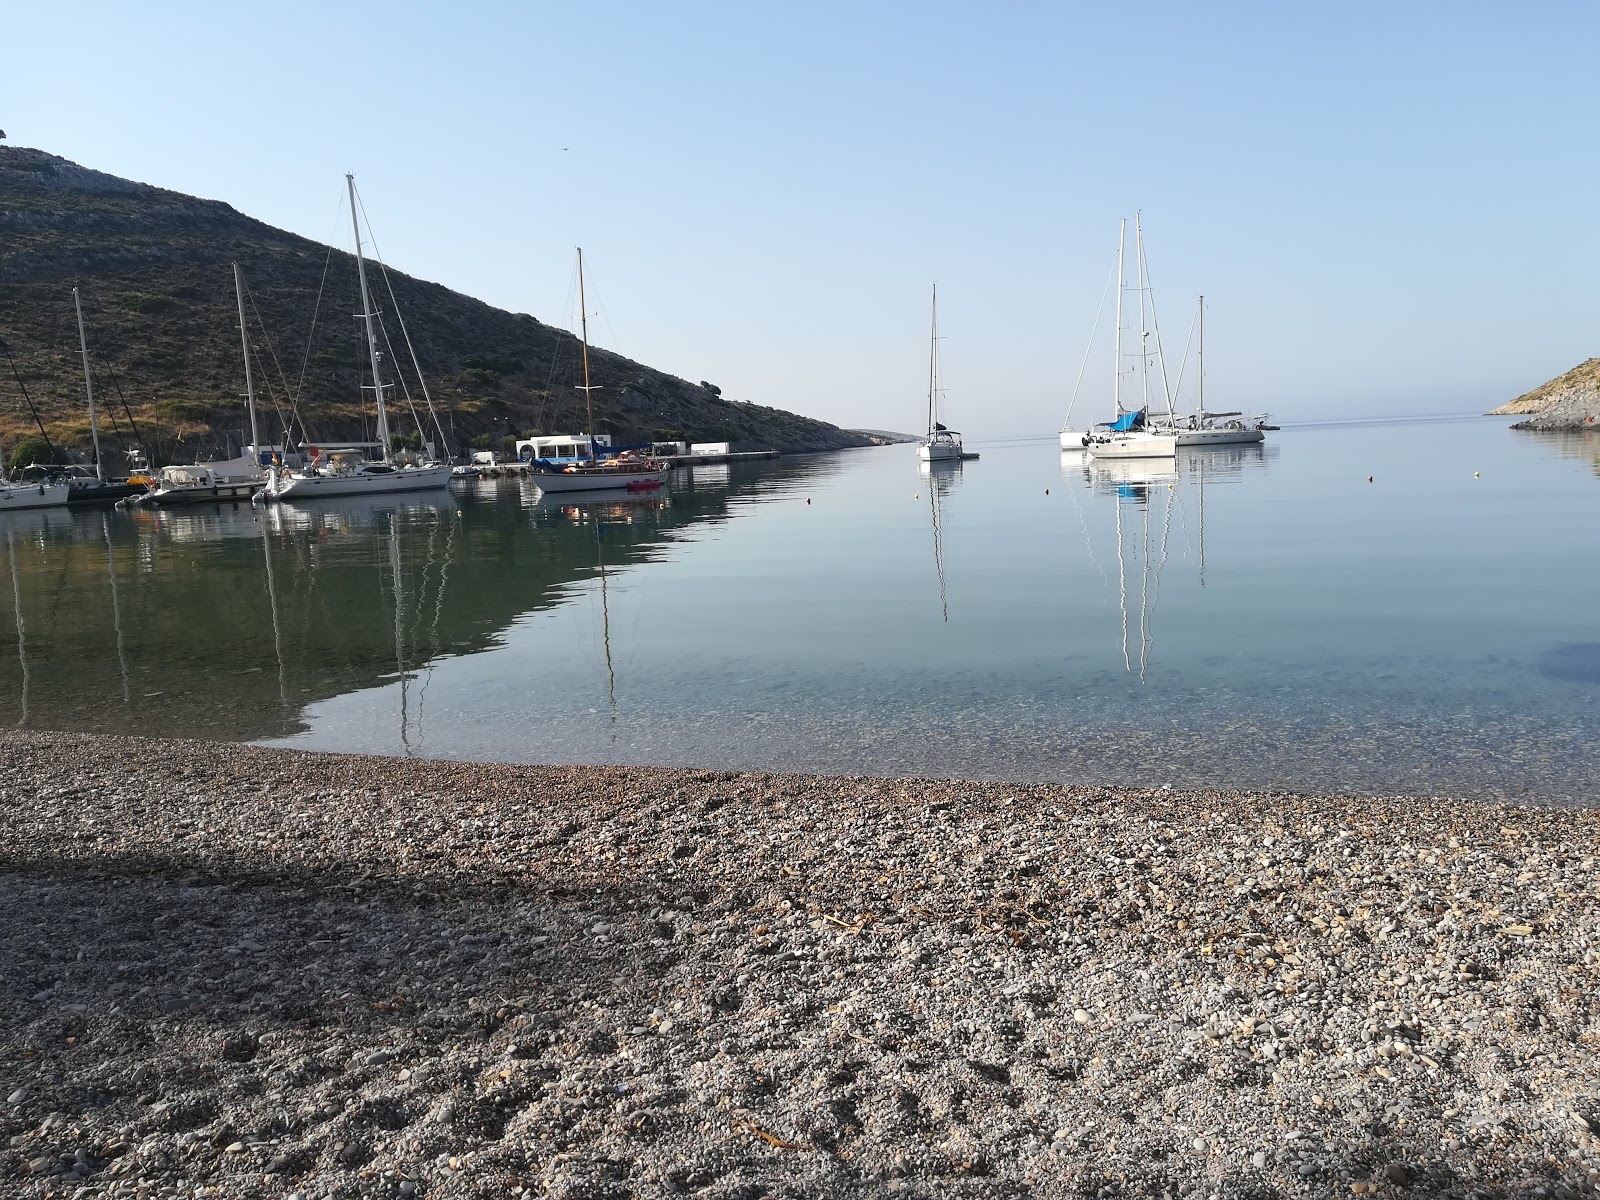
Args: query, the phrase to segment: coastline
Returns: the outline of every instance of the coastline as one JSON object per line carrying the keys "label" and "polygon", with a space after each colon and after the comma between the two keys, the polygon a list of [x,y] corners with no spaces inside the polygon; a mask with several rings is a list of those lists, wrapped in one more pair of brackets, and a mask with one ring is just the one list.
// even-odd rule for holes
{"label": "coastline", "polygon": [[19,1196],[325,1196],[877,1196],[1220,1196],[1593,1194],[1600,1181],[1600,899],[1600,813],[1455,801],[801,776],[674,769],[503,766],[368,758],[195,742],[0,732],[1,1063],[0,1190]]}

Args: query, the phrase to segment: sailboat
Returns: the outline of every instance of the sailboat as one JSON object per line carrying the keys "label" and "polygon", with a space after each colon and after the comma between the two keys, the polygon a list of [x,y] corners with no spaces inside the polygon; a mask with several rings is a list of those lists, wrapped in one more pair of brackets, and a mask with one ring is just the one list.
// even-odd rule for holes
{"label": "sailboat", "polygon": [[377,434],[382,454],[381,461],[368,461],[356,450],[334,451],[316,457],[311,464],[298,471],[275,470],[269,475],[265,493],[272,498],[291,501],[312,500],[330,496],[364,495],[441,488],[448,485],[451,475],[450,463],[430,462],[419,464],[396,462],[393,456],[381,368],[381,355],[370,295],[352,174],[346,174],[354,238],[364,326],[368,348],[377,415]]}
{"label": "sailboat", "polygon": [[925,439],[918,444],[918,459],[925,463],[950,462],[977,459],[979,454],[964,451],[960,433],[949,429],[938,421],[937,401],[939,392],[938,379],[937,287],[933,286],[930,347],[927,433]]}
{"label": "sailboat", "polygon": [[78,328],[94,460],[93,477],[88,476],[84,468],[75,466],[66,469],[66,484],[68,488],[68,502],[75,505],[86,505],[114,503],[143,494],[149,483],[142,452],[128,455],[135,465],[139,475],[109,480],[105,478],[86,335],[79,290],[75,286],[72,290]]}
{"label": "sailboat", "polygon": [[70,489],[68,483],[52,480],[36,482],[12,482],[6,472],[3,457],[0,455],[0,512],[7,511],[65,506],[68,502]]}
{"label": "sailboat", "polygon": [[1152,430],[1174,433],[1179,447],[1259,443],[1264,440],[1265,431],[1276,428],[1270,424],[1270,414],[1247,416],[1240,411],[1214,412],[1206,410],[1204,394],[1204,326],[1205,304],[1203,295],[1198,298],[1197,320],[1198,330],[1198,391],[1196,412],[1182,417],[1155,418],[1151,423]]}
{"label": "sailboat", "polygon": [[157,474],[149,491],[137,502],[158,506],[223,501],[249,500],[266,486],[267,476],[260,459],[260,445],[248,337],[245,321],[242,275],[237,262],[232,267],[236,291],[251,437],[247,452],[234,459],[165,466]]}
{"label": "sailboat", "polygon": [[637,458],[626,452],[603,462],[596,457],[592,395],[597,386],[591,383],[588,348],[586,300],[584,289],[582,251],[580,246],[577,252],[583,383],[580,387],[584,394],[587,418],[587,460],[562,467],[540,467],[529,476],[543,493],[608,490],[653,491],[661,487],[668,468],[651,457]]}
{"label": "sailboat", "polygon": [[[1145,425],[1150,406],[1150,339],[1154,334],[1157,360],[1162,364],[1164,393],[1166,391],[1164,362],[1160,357],[1159,329],[1154,328],[1153,301],[1148,301],[1148,265],[1145,259],[1141,219],[1136,215],[1136,251],[1140,301],[1140,373],[1142,392],[1141,405],[1135,409],[1125,409],[1122,396],[1122,299],[1125,286],[1122,267],[1125,249],[1125,219],[1119,228],[1116,317],[1114,399],[1116,414],[1113,420],[1090,431],[1082,440],[1082,445],[1094,458],[1151,458],[1170,457],[1176,454],[1176,439],[1172,434],[1151,432]],[[1066,446],[1065,433],[1061,445]]]}

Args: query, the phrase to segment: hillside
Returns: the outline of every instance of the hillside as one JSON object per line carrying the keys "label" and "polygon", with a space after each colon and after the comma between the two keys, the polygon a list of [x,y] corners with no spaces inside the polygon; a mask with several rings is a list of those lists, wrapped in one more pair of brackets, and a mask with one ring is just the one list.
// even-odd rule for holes
{"label": "hillside", "polygon": [[[247,430],[231,262],[241,263],[249,294],[247,311],[264,419],[262,439],[280,440],[295,406],[310,441],[370,438],[373,418],[359,400],[366,354],[349,314],[360,311],[353,255],[268,226],[219,201],[205,200],[89,170],[40,150],[0,146],[0,333],[53,440],[82,448],[89,440],[71,288],[81,288],[98,400],[128,439],[129,414],[158,460],[181,459],[238,446]],[[583,429],[577,341],[570,333],[390,269],[388,276],[452,447],[499,447],[508,435]],[[735,449],[824,450],[871,444],[869,438],[777,409],[725,399],[713,385],[689,383],[601,349],[591,349],[597,429],[625,442],[673,438],[734,442]],[[0,353],[0,436],[8,445],[36,429],[10,365]],[[401,364],[419,408],[422,402],[380,273],[370,279],[396,350],[385,369]],[[394,390],[395,430],[416,433],[402,394]]]}
{"label": "hillside", "polygon": [[1489,415],[1522,415],[1528,418],[1516,424],[1513,428],[1546,429],[1574,429],[1594,426],[1600,419],[1600,358],[1592,358],[1560,376],[1493,410]]}

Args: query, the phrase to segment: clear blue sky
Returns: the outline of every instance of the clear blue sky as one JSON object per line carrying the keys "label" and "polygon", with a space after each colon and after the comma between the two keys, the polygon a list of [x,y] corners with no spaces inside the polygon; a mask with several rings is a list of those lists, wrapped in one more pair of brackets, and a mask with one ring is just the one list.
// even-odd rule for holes
{"label": "clear blue sky", "polygon": [[[939,281],[948,414],[971,438],[1049,432],[1059,426],[1114,251],[1116,219],[1142,209],[1167,350],[1177,358],[1196,292],[1207,294],[1208,402],[1272,410],[1285,419],[1486,409],[1600,352],[1594,63],[1600,8],[1592,4],[1364,3],[1347,4],[709,3],[220,5],[168,1],[158,4],[15,5],[6,15],[0,122],[13,144],[37,146],[99,169],[227,202],[270,223],[343,247],[342,172],[355,171],[387,261],[497,305],[559,323],[570,318],[571,247],[585,246],[596,340],[631,357],[743,398],[858,426],[915,430],[922,422],[929,283]],[[1109,407],[1110,347],[1096,347],[1080,404]]]}

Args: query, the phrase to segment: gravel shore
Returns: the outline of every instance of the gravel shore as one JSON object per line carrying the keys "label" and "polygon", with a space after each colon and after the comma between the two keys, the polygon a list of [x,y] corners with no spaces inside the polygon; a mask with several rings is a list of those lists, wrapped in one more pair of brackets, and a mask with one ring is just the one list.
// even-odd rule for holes
{"label": "gravel shore", "polygon": [[1514,808],[1433,799],[1105,789],[610,768],[531,768],[331,756],[191,742],[5,732],[0,811],[0,1195],[23,1197],[707,1197],[1013,1197],[1595,1196],[1600,1190],[1600,823],[1594,810]]}

